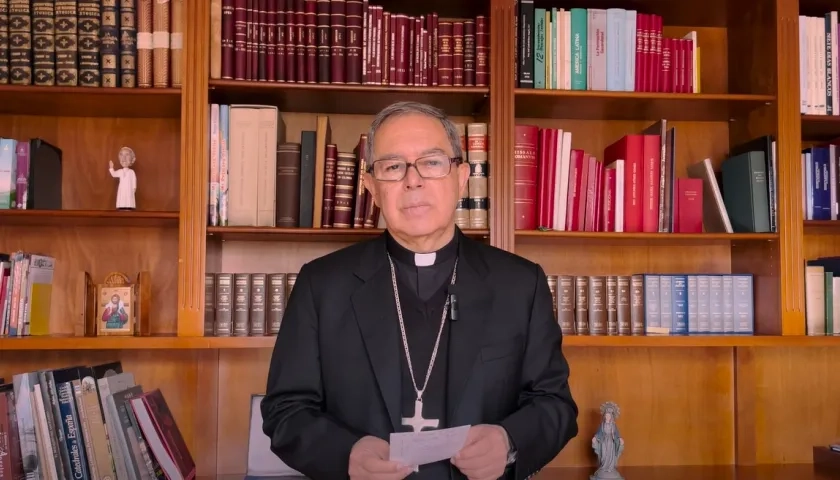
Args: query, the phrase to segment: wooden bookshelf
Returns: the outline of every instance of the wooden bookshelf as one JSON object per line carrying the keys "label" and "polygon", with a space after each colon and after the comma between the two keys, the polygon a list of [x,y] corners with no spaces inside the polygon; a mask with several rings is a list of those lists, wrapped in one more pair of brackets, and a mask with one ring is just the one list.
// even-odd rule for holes
{"label": "wooden bookshelf", "polygon": [[[811,463],[812,447],[835,440],[840,415],[834,405],[840,393],[834,366],[840,361],[840,336],[805,337],[804,259],[840,254],[840,222],[803,222],[801,148],[804,142],[825,140],[840,135],[838,117],[802,116],[799,111],[798,14],[821,15],[835,6],[815,0],[710,0],[701,4],[648,0],[536,0],[537,7],[631,8],[663,16],[665,36],[677,37],[696,30],[702,52],[701,94],[543,90],[518,88],[514,78],[516,2],[509,0],[435,0],[428,3],[387,0],[374,3],[407,13],[439,12],[442,17],[490,16],[490,87],[426,87],[249,82],[210,78],[211,2],[185,2],[183,83],[181,89],[125,89],[0,86],[0,137],[44,138],[63,150],[63,211],[0,211],[0,251],[42,251],[58,257],[50,326],[56,335],[36,338],[0,338],[0,375],[75,364],[120,360],[145,388],[161,387],[196,460],[199,475],[217,478],[244,474],[249,397],[264,390],[274,337],[203,337],[205,272],[295,272],[309,260],[381,233],[376,229],[293,229],[207,226],[208,103],[255,103],[279,106],[289,141],[314,128],[316,115],[329,114],[334,143],[349,151],[379,108],[397,100],[418,100],[444,108],[457,122],[488,122],[490,145],[490,228],[466,234],[540,263],[548,274],[745,273],[754,274],[756,336],[565,336],[562,345],[571,366],[570,386],[580,409],[579,434],[538,478],[585,478],[595,463],[589,442],[597,427],[597,409],[602,401],[615,400],[623,409],[618,424],[628,445],[619,464],[625,478],[763,478],[754,470],[727,465]],[[623,134],[637,132],[663,117],[678,129],[676,173],[684,177],[688,164],[709,157],[717,169],[732,145],[769,133],[777,140],[779,233],[637,234],[514,230],[514,125],[527,124],[571,130],[575,147],[598,153]],[[78,273],[87,270],[96,280],[115,269],[133,275],[145,269],[153,274],[152,337],[84,338]],[[126,213],[113,210],[117,184],[106,171],[122,145],[137,152],[138,210]],[[808,467],[777,467],[773,478],[807,478]]]}

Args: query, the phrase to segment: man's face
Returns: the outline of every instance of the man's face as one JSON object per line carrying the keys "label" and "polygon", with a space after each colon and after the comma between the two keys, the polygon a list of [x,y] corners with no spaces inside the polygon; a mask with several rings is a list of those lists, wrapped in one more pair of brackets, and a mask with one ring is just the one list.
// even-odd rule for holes
{"label": "man's face", "polygon": [[[460,165],[453,164],[449,174],[441,178],[422,178],[415,167],[408,167],[405,177],[400,181],[379,181],[374,179],[372,174],[366,174],[364,180],[386,220],[389,230],[395,233],[415,237],[429,235],[448,228],[454,224],[454,212],[469,177],[469,166],[465,163]],[[420,114],[410,114],[392,118],[383,124],[374,138],[372,161],[385,158],[400,159],[412,163],[420,158],[441,153],[450,158],[454,154],[444,128],[438,120]]]}

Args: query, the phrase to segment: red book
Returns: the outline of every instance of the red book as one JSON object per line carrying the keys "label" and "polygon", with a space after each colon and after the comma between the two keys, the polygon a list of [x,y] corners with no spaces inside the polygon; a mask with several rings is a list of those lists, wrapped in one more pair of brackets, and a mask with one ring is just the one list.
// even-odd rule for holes
{"label": "red book", "polygon": [[193,480],[196,475],[196,466],[172,414],[160,390],[156,389],[131,399],[130,404],[151,452],[158,461],[168,480]]}
{"label": "red book", "polygon": [[604,167],[605,177],[603,186],[602,203],[602,218],[600,223],[601,227],[600,231],[609,232],[615,232],[615,222],[616,200],[615,196],[616,190],[617,170],[614,168]]}
{"label": "red book", "polygon": [[619,159],[624,159],[624,232],[633,233],[643,232],[643,213],[644,161],[644,136],[640,134],[627,135],[605,148],[604,155],[605,164],[609,165]]}
{"label": "red book", "polygon": [[703,229],[702,215],[703,213],[703,185],[701,179],[693,178],[678,178],[676,181],[677,195],[675,197],[677,217],[675,224],[676,233],[702,233]]}
{"label": "red book", "polygon": [[643,190],[642,194],[643,204],[642,216],[643,226],[642,224],[643,232],[652,233],[658,232],[659,228],[659,210],[660,206],[659,195],[660,174],[661,166],[661,140],[659,135],[643,135],[643,154],[644,162],[643,169],[644,179],[642,183]]}
{"label": "red book", "polygon": [[515,230],[535,230],[537,226],[537,196],[538,162],[537,157],[539,137],[539,127],[532,125],[515,125],[514,152],[514,198]]}
{"label": "red book", "polygon": [[577,149],[572,149],[570,153],[568,189],[566,211],[566,231],[580,231],[582,212],[581,208],[585,200],[584,181],[584,169],[587,162],[588,156],[583,150]]}
{"label": "red book", "polygon": [[554,195],[554,176],[556,167],[557,145],[558,130],[547,128],[540,130],[539,135],[538,170],[537,207],[538,227],[551,228],[553,215]]}

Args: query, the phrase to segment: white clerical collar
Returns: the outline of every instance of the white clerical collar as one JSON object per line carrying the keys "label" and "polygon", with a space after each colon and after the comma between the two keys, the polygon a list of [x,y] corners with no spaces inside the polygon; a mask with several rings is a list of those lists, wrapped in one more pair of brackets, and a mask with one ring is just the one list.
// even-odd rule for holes
{"label": "white clerical collar", "polygon": [[436,252],[429,253],[415,253],[414,256],[415,265],[419,267],[424,267],[433,265],[435,261],[436,257]]}

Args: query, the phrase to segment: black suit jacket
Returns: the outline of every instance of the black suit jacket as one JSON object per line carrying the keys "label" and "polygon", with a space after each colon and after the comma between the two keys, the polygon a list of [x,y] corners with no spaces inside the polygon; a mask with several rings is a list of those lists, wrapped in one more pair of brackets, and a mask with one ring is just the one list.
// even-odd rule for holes
{"label": "black suit jacket", "polygon": [[[307,263],[301,268],[288,302],[272,356],[265,397],[261,405],[264,432],[271,438],[271,450],[292,468],[315,480],[348,477],[348,456],[355,441],[368,434],[387,440],[400,424],[400,355],[404,355],[394,301],[384,235],[359,243]],[[553,314],[552,301],[545,273],[539,265],[505,251],[474,241],[460,234],[457,287],[459,318],[450,325],[447,402],[449,426],[485,424],[500,424],[506,429],[517,451],[516,463],[508,469],[506,478],[523,479],[535,473],[556,456],[577,431],[577,408],[568,386],[569,367],[561,351],[561,332]],[[453,466],[453,478],[464,478]]]}

